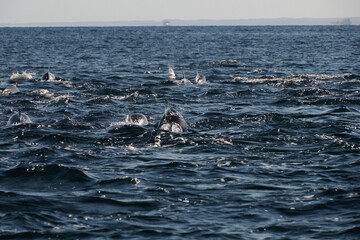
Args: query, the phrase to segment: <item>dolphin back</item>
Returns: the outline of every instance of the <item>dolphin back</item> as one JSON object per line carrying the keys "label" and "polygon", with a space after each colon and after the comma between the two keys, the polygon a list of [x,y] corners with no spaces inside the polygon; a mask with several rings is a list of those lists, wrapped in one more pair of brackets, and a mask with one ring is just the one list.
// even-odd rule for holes
{"label": "dolphin back", "polygon": [[180,113],[173,108],[169,107],[168,106],[165,110],[164,114],[161,119],[158,125],[158,129],[174,132],[186,132],[188,129],[188,123]]}
{"label": "dolphin back", "polygon": [[54,74],[50,72],[50,69],[48,69],[48,73],[47,71],[42,77],[42,80],[55,80],[56,79]]}
{"label": "dolphin back", "polygon": [[8,126],[15,125],[19,125],[23,124],[32,123],[32,122],[29,116],[24,113],[21,113],[20,111],[17,113],[12,115],[9,119],[7,123]]}

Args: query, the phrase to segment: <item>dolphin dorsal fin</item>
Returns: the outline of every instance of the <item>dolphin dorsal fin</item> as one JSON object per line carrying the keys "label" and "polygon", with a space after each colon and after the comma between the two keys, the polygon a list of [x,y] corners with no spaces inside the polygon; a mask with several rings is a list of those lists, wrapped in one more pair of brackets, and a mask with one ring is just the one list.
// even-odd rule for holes
{"label": "dolphin dorsal fin", "polygon": [[200,78],[200,75],[198,71],[197,74],[195,78],[195,81],[198,82]]}
{"label": "dolphin dorsal fin", "polygon": [[167,99],[165,103],[165,108],[164,112],[166,113],[168,110],[169,108],[170,110],[170,103]]}
{"label": "dolphin dorsal fin", "polygon": [[127,122],[131,123],[132,122],[131,118],[131,114],[130,110],[126,108],[128,113],[126,119]]}

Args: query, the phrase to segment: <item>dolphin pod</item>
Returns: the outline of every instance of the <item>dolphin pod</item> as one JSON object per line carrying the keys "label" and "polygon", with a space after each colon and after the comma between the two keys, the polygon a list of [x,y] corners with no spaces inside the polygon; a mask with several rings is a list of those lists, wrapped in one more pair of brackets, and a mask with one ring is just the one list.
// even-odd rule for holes
{"label": "dolphin pod", "polygon": [[[160,130],[172,132],[181,133],[188,131],[189,124],[181,114],[167,103],[165,110],[157,126],[157,129]],[[25,124],[32,123],[32,122],[29,116],[19,110],[18,112],[10,116],[7,123],[8,126],[13,126]],[[147,117],[143,114],[139,113],[131,113],[128,109],[128,113],[126,117],[125,122],[129,124],[144,126],[149,124]],[[55,80],[56,78],[54,74],[50,72],[49,68],[48,71],[42,76],[42,80]],[[15,85],[7,88],[1,93],[8,92],[9,94],[19,92],[17,85],[17,80]],[[169,68],[169,78],[173,79],[178,77],[172,68]],[[200,78],[198,73],[196,79]],[[199,80],[195,82],[200,83]],[[205,81],[206,81],[205,75],[204,77]],[[183,76],[184,80],[186,78]]]}
{"label": "dolphin pod", "polygon": [[[195,78],[195,83],[198,84],[205,84],[209,82],[206,80],[206,76],[201,76],[197,71],[197,74]],[[182,73],[182,77],[180,80],[176,81],[179,85],[189,85],[193,84],[190,80],[186,78],[184,72]],[[170,67],[168,73],[168,78],[171,80],[175,80],[179,78],[180,78],[180,76],[175,74],[175,73],[174,69]]]}

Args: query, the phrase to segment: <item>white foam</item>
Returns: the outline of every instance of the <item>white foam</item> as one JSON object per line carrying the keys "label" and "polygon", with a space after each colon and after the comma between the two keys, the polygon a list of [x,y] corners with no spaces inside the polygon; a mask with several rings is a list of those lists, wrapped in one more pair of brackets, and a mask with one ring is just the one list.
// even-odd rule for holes
{"label": "white foam", "polygon": [[69,103],[67,102],[71,99],[70,98],[74,97],[73,95],[65,94],[66,95],[61,95],[56,97],[52,97],[51,102],[55,102],[56,103],[60,102]]}
{"label": "white foam", "polygon": [[42,82],[47,82],[60,83],[69,88],[73,88],[73,84],[72,86],[73,83],[70,81],[68,81],[60,79],[53,79],[45,80],[41,79]]}
{"label": "white foam", "polygon": [[39,95],[47,98],[51,98],[54,94],[49,92],[47,89],[38,89],[31,92],[34,95]]}
{"label": "white foam", "polygon": [[[253,83],[262,84],[270,84],[281,87],[286,86],[290,84],[300,84],[304,83],[308,84],[309,83],[312,85],[317,85],[325,83],[328,80],[339,79],[343,79],[350,74],[339,74],[335,75],[321,74],[299,74],[295,75],[287,76],[283,78],[276,77],[274,76],[266,76],[259,78],[255,78],[239,76],[233,77],[235,76],[230,76],[233,82]],[[333,83],[335,84],[339,84],[339,82],[337,83]]]}
{"label": "white foam", "polygon": [[225,145],[233,145],[231,138],[230,140],[226,140],[226,139],[220,137],[220,138],[215,137],[211,137],[212,143],[216,144]]}
{"label": "white foam", "polygon": [[129,125],[128,124],[126,121],[118,121],[120,122],[116,122],[110,123],[110,127],[117,126]]}
{"label": "white foam", "polygon": [[10,78],[10,79],[15,81],[18,80],[24,80],[33,79],[33,75],[35,75],[35,73],[28,72],[24,71],[25,72],[19,73],[20,72],[14,73],[12,74]]}

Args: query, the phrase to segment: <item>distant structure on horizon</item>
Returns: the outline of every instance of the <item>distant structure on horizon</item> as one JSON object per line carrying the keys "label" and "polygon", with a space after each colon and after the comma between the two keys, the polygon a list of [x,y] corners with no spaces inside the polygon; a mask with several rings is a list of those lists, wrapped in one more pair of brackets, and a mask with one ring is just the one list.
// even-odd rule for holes
{"label": "distant structure on horizon", "polygon": [[270,26],[293,25],[337,25],[341,26],[348,25],[360,25],[360,17],[352,17],[350,18],[287,18],[241,19],[202,19],[192,20],[170,19],[165,19],[161,21],[145,21],[141,20],[127,21],[105,21],[93,22],[89,21],[77,22],[51,22],[17,23],[0,23],[0,27],[69,27],[73,26],[78,27],[85,27],[120,26],[265,26],[272,25]]}
{"label": "distant structure on horizon", "polygon": [[351,25],[352,23],[350,19],[351,18],[347,18],[345,19],[333,22],[331,22],[331,24],[336,25]]}

